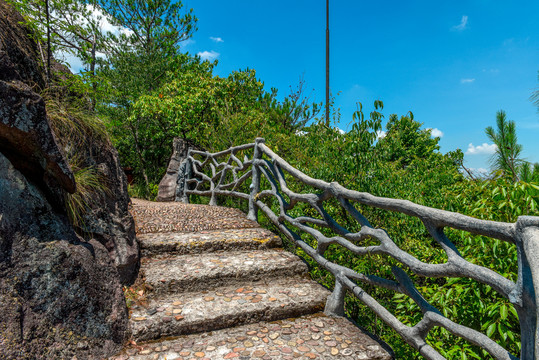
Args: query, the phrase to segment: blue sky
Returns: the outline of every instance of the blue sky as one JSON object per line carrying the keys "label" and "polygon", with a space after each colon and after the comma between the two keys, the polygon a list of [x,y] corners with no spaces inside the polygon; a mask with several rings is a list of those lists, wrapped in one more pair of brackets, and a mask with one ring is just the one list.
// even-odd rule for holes
{"label": "blue sky", "polygon": [[[539,88],[539,1],[502,1],[486,0],[452,1],[353,1],[330,0],[331,54],[331,90],[342,115],[339,127],[346,131],[357,101],[361,101],[367,111],[371,111],[373,101],[380,98],[384,103],[386,116],[392,113],[403,115],[411,110],[424,127],[437,129],[443,133],[440,143],[442,152],[461,148],[465,153],[466,166],[476,169],[488,168],[488,154],[492,147],[483,131],[488,125],[495,126],[496,111],[503,109],[516,122],[519,141],[524,146],[524,156],[528,161],[539,162],[539,113],[528,97]],[[258,0],[203,0],[184,0],[184,6],[193,8],[199,20],[197,33],[184,46],[184,50],[219,60],[216,75],[225,76],[235,69],[254,68],[268,90],[276,86],[282,96],[288,94],[290,86],[295,87],[302,75],[313,100],[323,101],[325,92],[325,0],[262,1]]]}

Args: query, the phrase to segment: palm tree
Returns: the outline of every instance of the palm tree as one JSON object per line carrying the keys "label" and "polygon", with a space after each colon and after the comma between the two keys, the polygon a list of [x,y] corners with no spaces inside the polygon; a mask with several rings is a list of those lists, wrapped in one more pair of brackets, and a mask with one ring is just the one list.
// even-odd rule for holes
{"label": "palm tree", "polygon": [[496,170],[501,170],[511,175],[515,182],[519,180],[519,169],[523,162],[520,156],[523,146],[517,143],[516,126],[514,121],[507,121],[505,111],[501,110],[497,112],[496,117],[497,128],[496,130],[490,126],[485,129],[486,134],[491,141],[497,146],[496,152],[491,159],[491,165]]}

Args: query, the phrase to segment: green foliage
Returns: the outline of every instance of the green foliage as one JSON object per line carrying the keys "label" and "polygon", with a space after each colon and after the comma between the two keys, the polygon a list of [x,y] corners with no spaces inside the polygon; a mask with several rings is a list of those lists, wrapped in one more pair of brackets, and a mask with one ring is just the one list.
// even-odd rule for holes
{"label": "green foliage", "polygon": [[130,197],[135,198],[144,199],[148,200],[153,201],[157,198],[158,190],[158,185],[152,183],[148,186],[141,183],[136,183],[132,185],[128,185],[128,193]]}
{"label": "green foliage", "polygon": [[93,204],[95,205],[98,198],[96,195],[105,194],[109,191],[104,177],[95,166],[84,167],[80,166],[81,162],[79,158],[70,158],[69,163],[74,175],[77,186],[77,191],[73,194],[67,194],[66,203],[66,207],[68,211],[68,216],[72,225],[80,231],[84,231],[84,217]]}
{"label": "green foliage", "polygon": [[[360,104],[350,132],[345,134],[322,123],[316,123],[304,129],[305,135],[289,138],[291,155],[283,156],[293,165],[313,177],[329,181],[337,181],[347,188],[371,193],[375,195],[409,200],[432,207],[445,209],[489,220],[513,222],[521,215],[537,215],[538,185],[534,183],[513,182],[511,177],[499,175],[487,181],[465,179],[460,171],[463,155],[460,150],[446,154],[438,153],[438,141],[409,114],[399,117],[391,114],[386,129],[386,136],[380,139],[381,121],[381,103],[377,103],[368,119],[363,116]],[[520,329],[516,311],[508,301],[489,287],[468,279],[427,279],[414,276],[408,272],[425,298],[452,320],[484,333],[517,356],[520,350]],[[422,261],[430,263],[444,263],[447,259],[445,254],[428,233],[419,220],[402,214],[357,206],[375,227],[383,227],[399,247]],[[512,244],[447,228],[446,234],[455,244],[465,259],[493,270],[516,282],[518,267],[516,249]],[[420,355],[403,341],[355,298],[346,296],[346,313],[359,323],[388,342],[402,359],[419,359]],[[328,260],[364,273],[392,279],[391,265],[400,265],[394,260],[376,255],[360,258],[340,247],[330,246],[326,254]],[[487,353],[440,328],[434,328],[426,340],[449,359],[475,358],[490,359]],[[406,324],[415,325],[421,318],[421,311],[408,297],[385,290],[363,285],[364,289]],[[335,220],[352,232],[359,230],[359,225],[347,215],[335,200],[325,202],[325,208]],[[330,288],[335,284],[332,276],[299,251],[309,264],[313,278]],[[318,217],[317,213],[307,206],[298,206],[290,215],[297,216],[301,214]],[[289,177],[290,186],[294,191],[311,192],[316,190],[296,183]],[[308,236],[303,236],[304,240],[316,247],[316,241]],[[333,235],[325,229],[319,228],[325,235]]]}
{"label": "green foliage", "polygon": [[496,152],[491,161],[494,169],[504,171],[511,175],[514,181],[518,181],[518,170],[522,163],[520,156],[523,147],[517,143],[516,126],[514,121],[507,121],[506,114],[503,110],[497,111],[496,118],[497,127],[496,131],[493,127],[486,127],[485,131],[490,140],[497,146]]}

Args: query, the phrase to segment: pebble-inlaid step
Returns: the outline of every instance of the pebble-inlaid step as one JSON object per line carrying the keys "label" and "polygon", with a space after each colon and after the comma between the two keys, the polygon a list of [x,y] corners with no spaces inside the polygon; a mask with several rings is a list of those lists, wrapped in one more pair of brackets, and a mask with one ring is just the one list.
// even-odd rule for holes
{"label": "pebble-inlaid step", "polygon": [[221,207],[175,203],[158,203],[133,199],[132,213],[136,222],[137,237],[141,244],[143,259],[137,285],[144,289],[136,292],[143,297],[131,303],[130,313],[131,339],[122,352],[110,359],[159,360],[283,359],[341,359],[388,360],[392,358],[389,352],[383,349],[381,344],[344,318],[330,318],[320,313],[324,307],[329,291],[308,278],[307,266],[295,256],[274,248],[281,245],[278,237],[247,218],[238,210]]}
{"label": "pebble-inlaid step", "polygon": [[252,282],[285,277],[306,276],[308,269],[305,263],[296,256],[281,249],[266,250],[236,251],[207,253],[198,255],[164,256],[147,258],[142,262],[141,270],[145,277],[145,281],[151,290],[150,295],[154,296],[166,293],[176,293],[200,291],[223,286],[247,285]]}
{"label": "pebble-inlaid step", "polygon": [[250,228],[246,229],[233,229],[202,231],[191,233],[180,232],[148,233],[136,236],[140,242],[143,256],[150,256],[163,253],[172,254],[191,254],[227,250],[267,249],[281,246],[281,241],[279,237],[266,229],[258,228]]}
{"label": "pebble-inlaid step", "polygon": [[380,344],[362,332],[345,318],[329,318],[320,313],[299,318],[272,322],[262,322],[234,328],[206,333],[178,337],[178,338],[149,343],[140,343],[124,350],[123,354],[119,355],[115,360],[177,360],[200,359],[206,360],[235,359],[291,360],[296,359],[355,359],[388,360],[392,358],[389,351],[383,348]]}
{"label": "pebble-inlaid step", "polygon": [[207,230],[237,229],[250,228],[260,228],[258,223],[247,219],[245,215],[240,210],[218,206],[188,204],[184,204],[176,202],[155,202],[138,199],[132,199],[132,207],[130,211],[135,220],[137,235],[148,233],[173,232],[195,232]]}
{"label": "pebble-inlaid step", "polygon": [[239,287],[223,287],[208,291],[180,294],[172,294],[150,300],[147,307],[136,306],[132,309],[131,316],[132,333],[134,341],[144,341],[158,339],[162,337],[174,336],[216,330],[261,321],[269,321],[311,314],[323,310],[329,291],[318,284],[306,279],[294,277],[286,279],[280,279],[266,284],[262,283]]}

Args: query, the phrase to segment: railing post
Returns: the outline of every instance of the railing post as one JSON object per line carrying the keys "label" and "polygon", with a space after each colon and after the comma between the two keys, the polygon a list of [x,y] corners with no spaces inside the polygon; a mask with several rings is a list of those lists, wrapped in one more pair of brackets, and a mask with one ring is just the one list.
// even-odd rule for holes
{"label": "railing post", "polygon": [[534,360],[539,359],[539,255],[539,218],[530,216],[522,216],[517,219],[516,228],[517,246],[520,247],[521,257],[519,280],[521,287],[520,299],[521,307],[517,309],[519,317],[521,329],[521,360]]}
{"label": "railing post", "polygon": [[189,149],[186,157],[181,163],[179,167],[176,191],[175,201],[185,203],[189,203],[189,195],[185,192],[189,189],[189,185],[187,182],[192,176],[192,164],[189,158],[191,149]]}
{"label": "railing post", "polygon": [[249,205],[249,209],[247,219],[254,221],[258,221],[258,209],[255,203],[256,197],[260,190],[260,171],[258,165],[255,164],[255,161],[262,158],[262,154],[259,148],[259,144],[265,142],[265,138],[256,138],[253,156],[252,173],[252,181],[250,186]]}
{"label": "railing post", "polygon": [[329,295],[327,299],[325,308],[324,313],[329,316],[337,316],[341,317],[344,316],[344,300],[346,292],[346,289],[337,278],[335,281],[335,286],[333,292]]}

